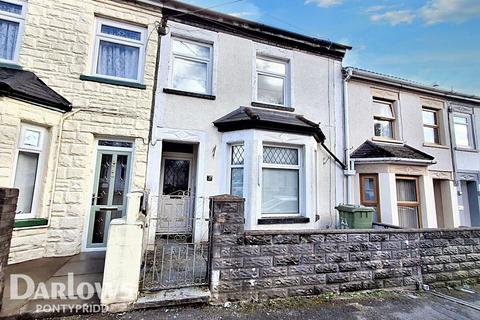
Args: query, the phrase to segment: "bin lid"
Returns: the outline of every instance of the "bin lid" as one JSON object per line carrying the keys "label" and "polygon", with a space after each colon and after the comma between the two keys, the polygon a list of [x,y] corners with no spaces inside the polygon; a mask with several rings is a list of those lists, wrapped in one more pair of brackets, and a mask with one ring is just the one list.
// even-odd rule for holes
{"label": "bin lid", "polygon": [[335,207],[338,211],[349,212],[374,212],[375,210],[374,208],[362,206],[361,205],[343,204],[342,204]]}

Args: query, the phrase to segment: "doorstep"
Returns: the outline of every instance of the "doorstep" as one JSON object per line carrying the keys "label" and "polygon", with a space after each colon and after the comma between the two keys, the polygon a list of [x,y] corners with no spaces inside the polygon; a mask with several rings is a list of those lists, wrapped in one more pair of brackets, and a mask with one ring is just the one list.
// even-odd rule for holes
{"label": "doorstep", "polygon": [[205,304],[210,301],[211,293],[207,286],[195,286],[193,287],[188,287],[164,290],[150,293],[142,293],[134,306],[134,309],[141,309],[158,307],[183,305],[190,304]]}

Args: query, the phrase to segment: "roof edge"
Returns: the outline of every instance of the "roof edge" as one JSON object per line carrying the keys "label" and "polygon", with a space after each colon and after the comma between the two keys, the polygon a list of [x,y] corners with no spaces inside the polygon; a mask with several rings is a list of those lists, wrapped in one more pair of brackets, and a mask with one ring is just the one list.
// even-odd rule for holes
{"label": "roof edge", "polygon": [[413,81],[413,80],[404,79],[389,75],[348,66],[343,69],[347,73],[351,72],[352,78],[377,82],[398,86],[404,88],[446,97],[452,99],[460,100],[480,104],[480,96],[472,95],[455,91],[451,91],[434,87]]}

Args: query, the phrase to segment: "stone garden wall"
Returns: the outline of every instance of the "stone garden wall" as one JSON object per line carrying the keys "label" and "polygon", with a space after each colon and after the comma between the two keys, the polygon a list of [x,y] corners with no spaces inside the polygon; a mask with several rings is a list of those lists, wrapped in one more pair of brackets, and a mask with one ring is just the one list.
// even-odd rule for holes
{"label": "stone garden wall", "polygon": [[398,287],[406,287],[413,288],[422,283],[434,286],[459,285],[480,280],[480,229],[430,230],[321,230],[296,232],[288,231],[262,231],[244,232],[243,200],[229,196],[212,197],[212,254],[211,269],[213,298],[218,302],[227,301],[276,298],[282,297],[319,294],[327,292],[339,292]]}

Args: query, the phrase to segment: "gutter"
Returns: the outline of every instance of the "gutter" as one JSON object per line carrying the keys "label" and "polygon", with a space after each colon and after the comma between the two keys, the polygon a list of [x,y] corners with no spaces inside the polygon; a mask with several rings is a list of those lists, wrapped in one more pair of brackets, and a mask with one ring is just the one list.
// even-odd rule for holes
{"label": "gutter", "polygon": [[480,101],[480,97],[473,95],[465,95],[457,92],[440,89],[436,89],[425,85],[412,83],[405,80],[392,78],[388,76],[369,72],[357,69],[351,67],[347,67],[346,70],[351,70],[354,78],[377,82],[389,85],[394,85],[401,88],[427,93],[439,96],[443,96],[447,98],[466,101],[478,104]]}
{"label": "gutter", "polygon": [[357,163],[357,162],[364,163],[383,163],[390,162],[407,163],[414,164],[416,163],[421,164],[425,164],[432,165],[430,164],[435,164],[438,162],[435,160],[430,160],[414,159],[395,157],[383,157],[379,158],[358,158],[352,159],[352,162]]}

